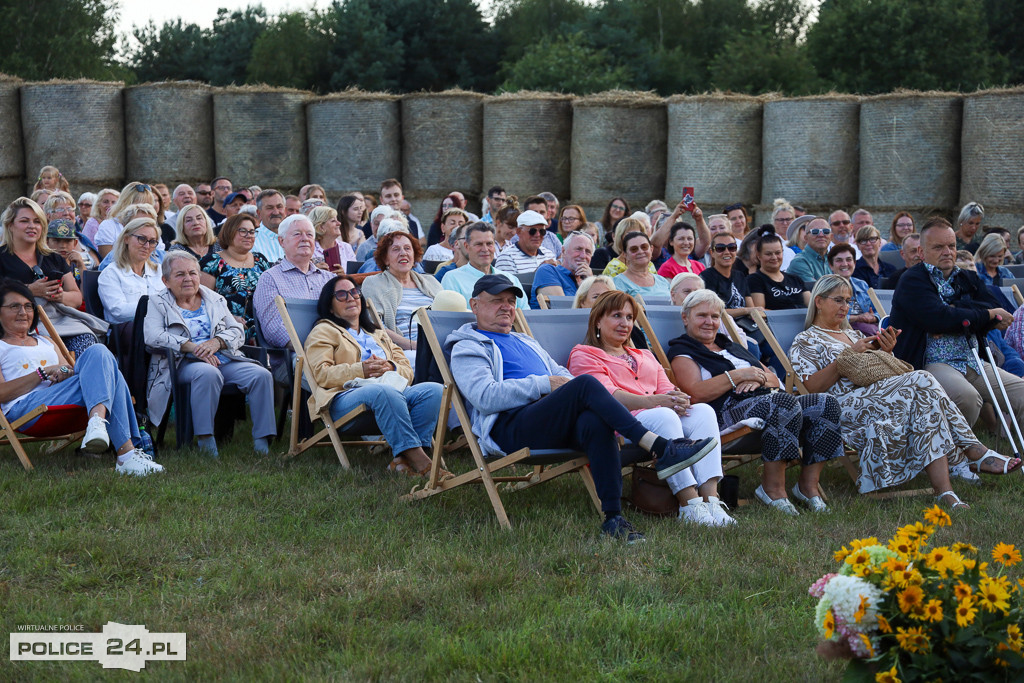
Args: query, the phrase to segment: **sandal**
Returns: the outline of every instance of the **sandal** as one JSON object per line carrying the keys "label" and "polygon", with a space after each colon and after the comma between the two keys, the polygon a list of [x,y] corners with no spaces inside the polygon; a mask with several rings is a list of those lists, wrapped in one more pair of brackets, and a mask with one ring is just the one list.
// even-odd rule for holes
{"label": "sandal", "polygon": [[953,503],[949,506],[951,510],[963,509],[967,510],[971,509],[969,505],[961,500],[956,493],[951,490],[940,493],[936,496],[936,500],[942,504],[944,498],[948,496],[953,498]]}
{"label": "sandal", "polygon": [[[441,467],[438,471],[437,481],[442,482],[449,479],[454,478],[454,474]],[[414,475],[427,479],[430,477],[431,465],[428,465],[418,472]]]}
{"label": "sandal", "polygon": [[407,476],[420,476],[420,473],[416,472],[402,457],[396,457],[388,465],[387,470],[392,473],[403,474]]}
{"label": "sandal", "polygon": [[[968,467],[971,472],[978,474],[990,474],[1005,475],[1021,467],[1021,460],[1017,458],[1009,458],[990,449],[977,460],[969,462]],[[1002,472],[993,472],[981,469],[982,464],[988,459],[994,459],[1002,463]]]}

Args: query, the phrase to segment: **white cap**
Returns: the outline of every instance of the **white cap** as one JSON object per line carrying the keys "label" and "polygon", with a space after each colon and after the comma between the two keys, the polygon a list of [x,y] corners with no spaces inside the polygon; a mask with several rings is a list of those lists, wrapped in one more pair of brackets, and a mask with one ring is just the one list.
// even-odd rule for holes
{"label": "white cap", "polygon": [[547,226],[549,223],[546,217],[533,210],[528,210],[519,214],[517,221],[517,227],[530,227],[540,225]]}

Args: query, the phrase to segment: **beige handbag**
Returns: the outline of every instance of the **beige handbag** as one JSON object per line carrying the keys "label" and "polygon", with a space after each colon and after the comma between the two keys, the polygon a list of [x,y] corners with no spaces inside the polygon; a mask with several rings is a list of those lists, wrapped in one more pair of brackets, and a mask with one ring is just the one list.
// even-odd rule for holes
{"label": "beige handbag", "polygon": [[851,347],[842,351],[837,359],[837,366],[840,375],[848,379],[858,386],[868,386],[880,380],[905,374],[914,370],[913,366],[897,358],[890,353],[879,350],[868,350],[860,353],[856,352]]}

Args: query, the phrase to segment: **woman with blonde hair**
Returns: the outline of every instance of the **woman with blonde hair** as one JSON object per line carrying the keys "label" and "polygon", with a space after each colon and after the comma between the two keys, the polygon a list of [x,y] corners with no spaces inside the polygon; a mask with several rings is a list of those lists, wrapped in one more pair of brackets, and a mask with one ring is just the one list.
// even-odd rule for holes
{"label": "woman with blonde hair", "polygon": [[185,251],[193,255],[198,261],[209,254],[219,250],[214,233],[212,221],[206,211],[197,204],[190,204],[181,209],[176,216],[175,238],[168,251]]}
{"label": "woman with blonde hair", "polygon": [[156,211],[158,204],[157,194],[154,188],[147,184],[133,181],[123,188],[116,202],[107,213],[108,217],[99,224],[94,241],[101,257],[105,257],[113,248],[117,237],[123,228],[123,224],[118,217],[122,210],[133,204],[148,204]]}
{"label": "woman with blonde hair", "polygon": [[350,243],[343,238],[342,225],[338,212],[333,208],[326,206],[319,206],[312,209],[308,215],[313,225],[317,237],[314,247],[313,264],[323,269],[329,269],[324,254],[330,248],[337,247],[339,262],[332,271],[336,273],[344,274],[348,262],[356,260],[355,253]]}
{"label": "woman with blonde hair", "polygon": [[[626,270],[626,264],[622,258],[623,250],[623,238],[626,234],[634,232],[641,232],[645,234],[649,234],[647,227],[644,222],[630,216],[619,221],[615,229],[611,245],[602,248],[597,250],[592,261],[592,269],[597,270],[602,258],[606,259],[601,270],[601,274],[615,277]],[[649,265],[649,269],[652,274],[656,274],[657,270],[652,261]]]}
{"label": "woman with blonde hair", "polygon": [[979,277],[984,284],[989,285],[1002,286],[1003,279],[1011,279],[1015,276],[1003,264],[1007,252],[1006,241],[998,233],[991,233],[984,238],[974,254],[974,263]]}
{"label": "woman with blonde hair", "polygon": [[113,262],[100,272],[98,290],[103,306],[104,318],[111,323],[124,323],[133,321],[141,296],[151,296],[165,288],[158,264],[151,259],[160,240],[159,229],[155,220],[147,215],[129,221],[119,236],[113,251]]}
{"label": "woman with blonde hair", "polygon": [[105,188],[97,192],[89,219],[85,222],[82,233],[85,237],[94,242],[100,223],[108,218],[110,209],[115,205],[120,195],[119,191],[109,188]]}

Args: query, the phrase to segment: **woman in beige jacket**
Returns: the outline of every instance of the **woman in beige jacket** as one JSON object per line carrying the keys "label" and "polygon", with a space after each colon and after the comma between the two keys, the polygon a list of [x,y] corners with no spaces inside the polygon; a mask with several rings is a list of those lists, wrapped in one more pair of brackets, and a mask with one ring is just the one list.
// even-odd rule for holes
{"label": "woman in beige jacket", "polygon": [[[369,408],[394,455],[390,470],[421,476],[429,473],[431,462],[425,450],[430,448],[439,415],[442,385],[430,382],[407,386],[414,374],[408,360],[366,308],[360,291],[350,277],[342,275],[327,282],[320,295],[317,309],[320,319],[311,331],[305,343],[306,358],[317,384],[308,403],[311,416],[329,405],[332,419],[336,420],[363,403]],[[404,381],[407,385],[402,390],[395,387]],[[389,371],[396,374],[384,377]]]}

